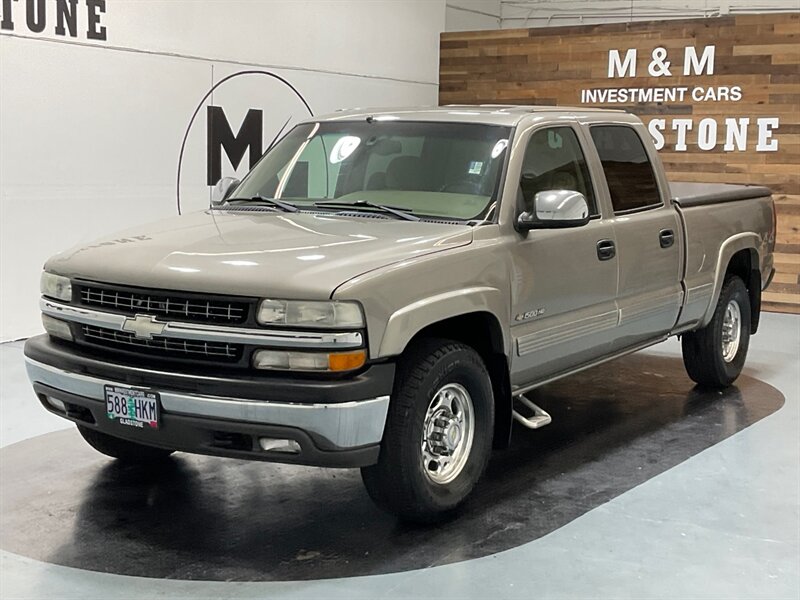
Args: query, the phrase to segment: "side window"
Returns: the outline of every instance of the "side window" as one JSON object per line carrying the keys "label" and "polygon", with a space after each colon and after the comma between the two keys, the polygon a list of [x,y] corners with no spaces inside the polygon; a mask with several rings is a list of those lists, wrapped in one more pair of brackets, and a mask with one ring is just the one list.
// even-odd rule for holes
{"label": "side window", "polygon": [[569,127],[553,127],[536,131],[529,140],[524,157],[521,175],[521,184],[524,201],[528,210],[532,208],[533,199],[536,193],[548,190],[566,190],[577,191],[584,195],[588,203],[591,216],[598,216],[598,212],[590,175],[585,158],[574,130]]}
{"label": "side window", "polygon": [[590,130],[604,171],[615,213],[629,211],[649,207],[656,207],[662,204],[654,171],[639,135],[631,127],[615,125],[607,126],[592,126]]}

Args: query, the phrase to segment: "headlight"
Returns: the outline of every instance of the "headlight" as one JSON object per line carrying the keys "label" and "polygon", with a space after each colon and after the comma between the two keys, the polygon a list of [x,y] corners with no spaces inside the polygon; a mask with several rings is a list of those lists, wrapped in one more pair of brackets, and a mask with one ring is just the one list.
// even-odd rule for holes
{"label": "headlight", "polygon": [[364,318],[359,304],[355,302],[339,301],[301,301],[266,299],[260,304],[257,316],[258,322],[265,325],[283,325],[309,327],[342,328],[354,327],[359,328],[364,327]]}
{"label": "headlight", "polygon": [[253,365],[255,369],[278,370],[289,370],[327,372],[341,372],[355,370],[364,365],[366,361],[366,351],[362,349],[354,351],[329,353],[301,352],[262,349],[255,352],[253,358]]}
{"label": "headlight", "polygon": [[47,272],[43,272],[40,281],[40,291],[45,296],[66,301],[70,301],[72,297],[71,283],[69,278]]}

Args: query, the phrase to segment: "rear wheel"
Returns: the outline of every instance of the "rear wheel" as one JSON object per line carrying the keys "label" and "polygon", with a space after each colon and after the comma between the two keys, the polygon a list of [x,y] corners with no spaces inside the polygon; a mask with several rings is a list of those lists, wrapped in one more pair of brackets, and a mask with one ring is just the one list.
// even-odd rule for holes
{"label": "rear wheel", "polygon": [[684,365],[691,379],[701,385],[720,388],[730,385],[740,374],[744,365],[749,344],[751,320],[750,305],[748,292],[740,277],[732,276],[725,281],[712,319],[706,327],[682,335],[682,346]]}
{"label": "rear wheel", "polygon": [[401,359],[390,406],[378,464],[361,469],[362,478],[370,496],[380,507],[404,519],[419,522],[431,522],[444,518],[464,502],[485,469],[492,446],[494,402],[490,378],[481,357],[469,346],[448,340],[429,339],[410,347]]}
{"label": "rear wheel", "polygon": [[77,425],[79,432],[88,444],[101,453],[127,463],[151,463],[161,461],[167,458],[173,451],[144,445],[114,437],[91,428]]}

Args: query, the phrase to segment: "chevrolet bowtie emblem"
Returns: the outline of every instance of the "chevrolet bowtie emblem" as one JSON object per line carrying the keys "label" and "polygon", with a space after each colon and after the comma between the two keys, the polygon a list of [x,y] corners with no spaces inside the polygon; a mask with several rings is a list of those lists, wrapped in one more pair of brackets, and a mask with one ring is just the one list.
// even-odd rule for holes
{"label": "chevrolet bowtie emblem", "polygon": [[133,318],[127,318],[122,325],[122,330],[128,332],[133,333],[136,338],[150,340],[153,336],[162,334],[167,324],[156,321],[155,317],[147,315],[138,314]]}

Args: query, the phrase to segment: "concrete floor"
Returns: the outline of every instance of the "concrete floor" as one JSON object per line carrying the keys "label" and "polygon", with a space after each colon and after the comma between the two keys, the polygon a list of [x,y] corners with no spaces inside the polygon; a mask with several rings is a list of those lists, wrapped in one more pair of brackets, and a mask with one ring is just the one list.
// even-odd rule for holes
{"label": "concrete floor", "polygon": [[[0,598],[208,598],[215,597],[348,598],[397,598],[431,596],[446,598],[800,598],[800,317],[766,313],[759,334],[753,338],[742,387],[746,402],[737,405],[736,424],[718,423],[728,433],[692,449],[672,462],[653,458],[653,443],[663,443],[665,455],[678,456],[668,444],[681,446],[703,434],[697,419],[651,421],[646,428],[628,428],[624,445],[608,436],[590,446],[601,457],[648,440],[649,456],[636,470],[655,462],[666,466],[643,475],[633,470],[630,452],[625,461],[580,462],[586,477],[598,477],[594,464],[615,478],[617,489],[604,504],[596,501],[548,531],[525,537],[519,530],[537,525],[539,518],[521,519],[506,510],[520,510],[521,505],[491,504],[491,494],[480,506],[492,528],[480,533],[509,549],[473,558],[455,524],[453,535],[437,535],[441,557],[429,542],[424,548],[427,558],[410,570],[367,576],[275,582],[203,581],[202,570],[192,570],[193,581],[114,575],[53,564],[33,552],[0,550]],[[51,463],[65,460],[63,472],[76,472],[75,490],[42,492],[35,498],[43,525],[37,537],[71,543],[87,532],[78,530],[72,513],[84,511],[87,503],[80,472],[83,464],[98,461],[81,449],[61,453],[78,435],[72,432],[36,437],[73,426],[41,409],[25,379],[20,342],[0,345],[0,446],[22,443],[2,451],[5,465],[0,473],[0,485],[19,488],[28,475],[20,465],[29,452],[31,469],[60,473]],[[674,365],[681,349],[673,339],[623,363],[631,369],[654,364]],[[786,400],[763,406],[772,391],[756,379],[778,389]],[[184,550],[187,570],[201,558],[190,546]],[[678,374],[663,388],[686,387],[686,377]],[[352,555],[344,572],[360,573],[358,556]],[[397,539],[376,523],[376,536],[386,536],[386,545]],[[574,466],[563,463],[565,482],[576,475]],[[110,562],[100,568],[113,572],[131,572]],[[2,510],[5,524],[12,507],[4,502]],[[3,530],[3,540],[24,532]],[[643,379],[659,375],[644,371]],[[39,561],[21,554],[39,556]],[[534,459],[529,468],[538,469]]]}

